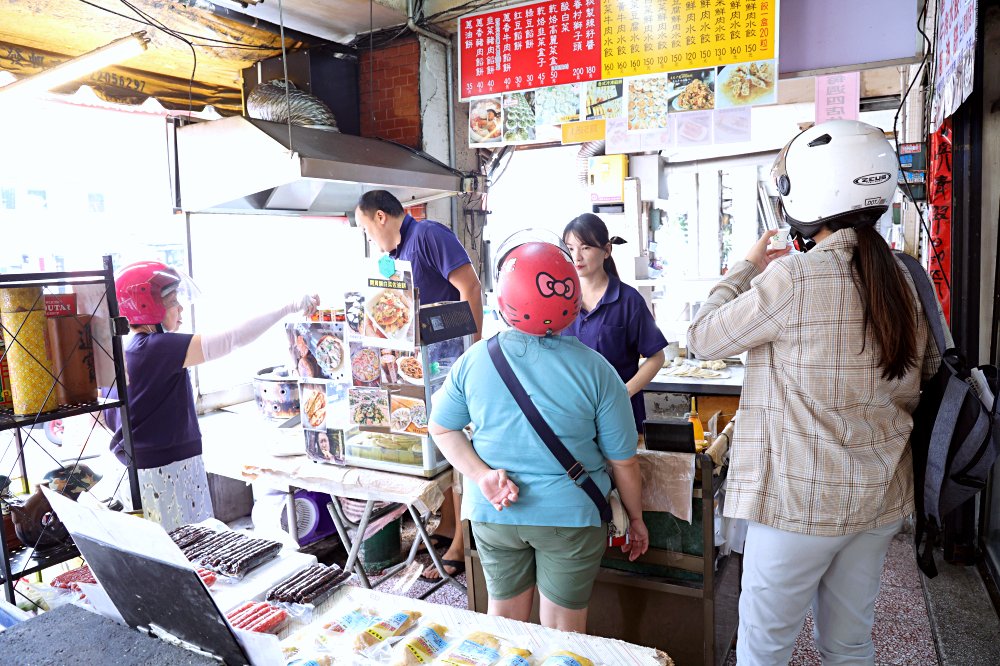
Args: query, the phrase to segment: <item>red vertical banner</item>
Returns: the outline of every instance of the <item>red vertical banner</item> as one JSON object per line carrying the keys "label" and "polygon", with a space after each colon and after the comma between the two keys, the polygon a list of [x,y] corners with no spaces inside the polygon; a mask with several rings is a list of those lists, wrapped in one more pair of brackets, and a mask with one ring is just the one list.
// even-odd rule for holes
{"label": "red vertical banner", "polygon": [[929,272],[934,285],[946,319],[950,326],[950,295],[952,248],[952,122],[948,117],[931,136],[930,161],[928,179],[928,199],[931,214]]}

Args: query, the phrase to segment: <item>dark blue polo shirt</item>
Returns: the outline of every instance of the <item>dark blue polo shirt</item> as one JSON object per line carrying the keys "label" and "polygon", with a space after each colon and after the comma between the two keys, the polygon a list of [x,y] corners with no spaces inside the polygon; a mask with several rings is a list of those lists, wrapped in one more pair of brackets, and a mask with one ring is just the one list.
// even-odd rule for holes
{"label": "dark blue polo shirt", "polygon": [[444,301],[460,301],[459,291],[448,280],[449,274],[456,269],[471,262],[465,249],[453,231],[441,224],[431,221],[418,222],[408,213],[404,218],[400,231],[401,235],[400,244],[389,254],[395,258],[411,262],[413,282],[419,291],[420,304],[427,304]]}
{"label": "dark blue polo shirt", "polygon": [[[624,383],[630,380],[638,370],[640,356],[648,357],[666,347],[667,341],[657,326],[653,317],[643,298],[635,288],[621,282],[619,278],[609,275],[609,282],[605,293],[595,308],[590,311],[582,311],[575,321],[561,334],[577,337],[582,343],[600,353],[615,369]],[[646,412],[641,391],[631,398],[637,429],[641,434]]]}

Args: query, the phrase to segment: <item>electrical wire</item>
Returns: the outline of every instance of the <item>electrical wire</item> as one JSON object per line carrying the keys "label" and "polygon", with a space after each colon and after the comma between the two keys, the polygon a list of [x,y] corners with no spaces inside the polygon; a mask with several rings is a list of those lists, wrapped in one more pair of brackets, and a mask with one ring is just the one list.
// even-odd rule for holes
{"label": "electrical wire", "polygon": [[[899,147],[899,119],[908,97],[913,87],[923,74],[929,60],[932,44],[926,33],[926,23],[928,16],[928,0],[924,5],[917,19],[917,29],[924,41],[923,56],[916,72],[902,96],[894,118],[894,131],[893,135],[897,160],[900,170],[903,171]],[[902,186],[913,203],[923,229],[929,240],[931,237],[931,229],[925,217],[924,212],[916,202],[909,183],[904,176]],[[943,265],[943,254],[934,244],[929,242],[928,245],[939,267]],[[929,136],[929,116],[926,112],[923,114],[924,122],[923,135]],[[942,271],[941,276],[948,290],[952,289],[949,276]],[[929,183],[925,181],[925,193],[929,193]]]}
{"label": "electrical wire", "polygon": [[429,24],[442,23],[453,19],[465,14],[495,5],[506,4],[501,0],[471,0],[462,4],[443,10],[425,18],[424,21]]}
{"label": "electrical wire", "polygon": [[[175,30],[176,34],[181,35],[205,42],[213,42],[216,44],[208,44],[196,43],[197,46],[208,48],[230,48],[260,50],[266,50],[270,51],[277,50],[279,46],[273,46],[261,44],[248,44],[188,33],[177,30]],[[138,18],[121,13],[87,0],[77,0],[80,2],[91,7],[114,15],[124,19],[155,27],[151,22],[142,18]]]}
{"label": "electrical wire", "polygon": [[188,84],[189,114],[193,113],[193,84],[196,76],[197,66],[197,53],[194,44],[188,39],[182,35],[174,31],[156,18],[146,14],[127,0],[118,0],[124,5],[130,9],[142,18],[149,22],[150,26],[157,28],[187,45],[191,51],[193,60],[192,69]]}

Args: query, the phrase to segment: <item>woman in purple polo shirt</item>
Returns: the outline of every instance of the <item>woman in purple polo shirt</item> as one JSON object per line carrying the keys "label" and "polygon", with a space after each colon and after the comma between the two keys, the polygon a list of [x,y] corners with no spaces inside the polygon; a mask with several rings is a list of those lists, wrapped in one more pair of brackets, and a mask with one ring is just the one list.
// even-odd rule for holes
{"label": "woman in purple polo shirt", "polygon": [[[188,368],[224,356],[235,349],[250,343],[287,315],[300,310],[308,314],[314,311],[319,302],[316,296],[305,296],[274,311],[261,315],[227,331],[211,334],[178,334],[184,309],[178,294],[193,283],[176,270],[159,262],[146,261],[125,266],[116,277],[116,290],[120,313],[128,319],[133,335],[125,352],[128,375],[128,402],[135,460],[137,465],[141,500],[146,517],[160,523],[166,531],[212,517],[213,511],[202,454],[202,442]],[[112,450],[123,464],[128,464],[119,429],[111,443]],[[130,496],[126,489],[123,499]]]}
{"label": "woman in purple polo shirt", "polygon": [[580,279],[583,302],[580,316],[561,334],[573,336],[602,355],[614,368],[625,383],[629,393],[638,433],[642,434],[645,415],[642,391],[662,366],[667,341],[657,326],[645,301],[635,288],[621,282],[611,253],[612,244],[625,243],[619,238],[610,239],[606,225],[597,215],[587,213],[574,218],[564,229],[563,239],[569,249]]}

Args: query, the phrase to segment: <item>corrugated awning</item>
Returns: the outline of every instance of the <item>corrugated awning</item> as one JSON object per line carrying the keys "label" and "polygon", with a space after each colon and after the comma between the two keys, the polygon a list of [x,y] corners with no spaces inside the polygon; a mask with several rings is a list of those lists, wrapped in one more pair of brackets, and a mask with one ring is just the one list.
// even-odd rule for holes
{"label": "corrugated awning", "polygon": [[[238,114],[242,109],[240,71],[258,61],[280,53],[280,38],[272,32],[182,4],[137,0],[133,3],[145,16],[135,13],[124,4],[110,0],[95,0],[86,3],[68,0],[20,0],[0,5],[0,68],[20,77],[31,75],[144,28],[151,40],[147,51],[125,63],[94,72],[86,80],[74,82],[57,92],[72,92],[82,84],[89,85],[100,98],[115,103],[140,104],[152,96],[169,109],[199,109],[209,104],[225,115]],[[160,22],[192,45],[158,28],[150,27],[149,21]],[[286,38],[286,48],[291,50],[303,46],[300,42]]]}

